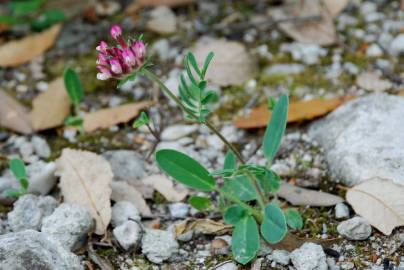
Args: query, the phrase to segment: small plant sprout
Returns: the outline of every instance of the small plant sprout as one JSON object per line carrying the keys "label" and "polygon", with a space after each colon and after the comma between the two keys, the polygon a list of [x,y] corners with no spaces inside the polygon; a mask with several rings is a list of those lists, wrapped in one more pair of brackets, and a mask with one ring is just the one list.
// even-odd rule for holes
{"label": "small plant sprout", "polygon": [[19,197],[27,193],[27,188],[28,190],[29,183],[24,163],[21,159],[13,159],[9,161],[9,167],[11,171],[14,176],[18,181],[20,184],[20,188],[18,189],[11,188],[4,191],[4,194],[8,197],[18,198]]}
{"label": "small plant sprout", "polygon": [[84,132],[83,125],[83,120],[80,114],[80,103],[83,99],[84,93],[82,86],[81,81],[78,75],[74,70],[70,68],[66,68],[64,71],[64,84],[70,100],[73,105],[74,111],[74,115],[69,115],[65,120],[65,125],[70,126],[78,127],[81,132]]}
{"label": "small plant sprout", "polygon": [[[288,111],[288,97],[284,94],[276,101],[272,98],[269,103],[272,116],[268,124],[263,140],[263,151],[267,162],[265,166],[246,162],[236,147],[229,142],[225,138],[207,118],[213,112],[210,105],[218,101],[218,97],[215,92],[207,89],[206,73],[214,55],[210,52],[200,67],[193,54],[189,53],[185,56],[184,65],[185,69],[180,78],[179,97],[164,85],[161,81],[150,69],[150,65],[144,63],[146,49],[140,46],[140,50],[133,47],[136,41],[125,42],[121,37],[122,32],[119,27],[113,26],[111,33],[112,38],[118,41],[120,47],[110,47],[103,41],[97,49],[103,65],[97,61],[97,66],[101,73],[97,76],[101,79],[116,78],[126,82],[128,78],[135,78],[138,71],[157,84],[164,93],[177,104],[184,113],[187,119],[206,126],[226,145],[228,151],[224,158],[224,166],[216,171],[210,172],[199,162],[185,154],[171,149],[159,149],[155,154],[156,161],[162,171],[177,181],[193,189],[202,192],[216,193],[218,198],[217,205],[222,213],[225,222],[234,226],[232,237],[232,250],[234,259],[242,264],[246,264],[255,258],[260,248],[260,238],[271,244],[279,243],[285,236],[289,228],[294,229],[302,229],[303,221],[299,213],[292,209],[285,209],[279,205],[276,194],[280,186],[280,177],[270,168],[280,146],[286,127]],[[215,203],[207,196],[192,196],[188,201],[193,207],[201,211],[208,209]],[[147,117],[141,115],[134,125],[136,127],[148,123]],[[130,57],[125,57],[124,53],[128,48]],[[220,177],[224,181],[216,181]]]}

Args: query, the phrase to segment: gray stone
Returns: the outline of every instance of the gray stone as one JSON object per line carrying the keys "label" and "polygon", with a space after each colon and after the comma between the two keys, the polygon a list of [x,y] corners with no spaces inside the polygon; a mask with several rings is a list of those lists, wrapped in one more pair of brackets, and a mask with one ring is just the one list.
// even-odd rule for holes
{"label": "gray stone", "polygon": [[46,163],[42,161],[39,161],[34,163],[27,166],[26,168],[29,181],[28,193],[38,194],[43,195],[47,195],[56,184],[56,175],[55,177],[56,166],[54,162]]}
{"label": "gray stone", "polygon": [[147,23],[147,28],[150,30],[160,34],[170,34],[175,32],[177,28],[177,20],[175,14],[171,9],[166,6],[161,6],[154,9],[150,12],[150,19]]}
{"label": "gray stone", "polygon": [[198,129],[198,125],[173,125],[166,128],[165,128],[161,134],[161,140],[166,141],[173,141],[189,135],[194,132]]}
{"label": "gray stone", "polygon": [[295,60],[299,60],[306,64],[310,65],[315,64],[318,62],[320,57],[327,55],[327,50],[316,44],[311,44],[295,42],[294,43],[286,44],[282,44],[281,47],[281,51],[285,52],[289,52],[292,54],[292,58]]}
{"label": "gray stone", "polygon": [[169,207],[170,215],[175,218],[185,218],[188,214],[190,209],[189,205],[184,203],[179,202],[177,203],[173,203],[169,205]]}
{"label": "gray stone", "polygon": [[42,158],[49,158],[51,154],[51,150],[46,140],[38,136],[34,136],[31,140],[34,150],[37,155]]}
{"label": "gray stone", "polygon": [[178,248],[179,246],[177,242],[173,233],[168,231],[159,230],[153,229],[146,229],[145,234],[142,239],[142,252],[151,262],[159,264],[168,259],[173,255],[178,252]]}
{"label": "gray stone", "polygon": [[288,265],[290,261],[290,252],[289,252],[285,250],[275,250],[271,253],[270,258],[273,261],[282,265]]}
{"label": "gray stone", "polygon": [[77,250],[86,242],[88,233],[91,229],[93,225],[92,217],[88,211],[83,206],[72,204],[64,203],[57,207],[51,215],[43,219],[41,231],[49,235],[64,247],[69,250]]}
{"label": "gray stone", "polygon": [[66,250],[58,243],[43,233],[32,230],[27,230],[16,233],[11,233],[0,236],[0,269],[9,270],[21,270],[25,269],[36,270],[79,270],[83,269],[79,259],[76,255]]}
{"label": "gray stone", "polygon": [[143,161],[139,155],[135,151],[127,150],[115,150],[113,151],[108,151],[103,153],[103,157],[107,159],[111,165],[115,180],[127,181],[132,182],[145,177],[145,165]]}
{"label": "gray stone", "polygon": [[125,250],[127,250],[132,249],[137,247],[140,241],[142,234],[142,229],[138,222],[137,222],[129,220],[113,229],[113,235],[116,239],[121,247]]}
{"label": "gray stone", "polygon": [[216,270],[235,270],[239,269],[237,265],[235,263],[231,262],[226,262],[224,263],[219,265],[213,268]]}
{"label": "gray stone", "polygon": [[305,66],[301,64],[275,64],[264,69],[263,73],[268,76],[279,74],[280,75],[297,74],[303,72],[305,68]]}
{"label": "gray stone", "polygon": [[37,196],[30,194],[21,196],[15,203],[12,211],[8,213],[8,223],[12,231],[16,232],[28,229],[39,230],[42,224],[43,219],[51,214],[57,206],[58,202],[52,197],[48,196]]}
{"label": "gray stone", "polygon": [[327,270],[328,268],[326,260],[326,256],[321,246],[313,243],[305,243],[299,248],[293,251],[290,255],[291,260],[295,268],[301,270]]}
{"label": "gray stone", "polygon": [[349,217],[349,210],[346,204],[342,203],[338,203],[335,207],[335,216],[337,219],[341,219]]}
{"label": "gray stone", "polygon": [[372,231],[371,225],[367,222],[367,220],[361,217],[355,217],[348,220],[341,222],[337,227],[337,229],[338,233],[350,240],[365,240],[371,235]]}
{"label": "gray stone", "polygon": [[394,38],[390,44],[389,53],[393,55],[397,55],[404,54],[404,34],[399,34],[398,36]]}
{"label": "gray stone", "polygon": [[116,202],[112,208],[111,219],[111,223],[113,227],[116,227],[121,225],[127,221],[130,220],[139,221],[141,220],[139,211],[138,210],[133,203],[132,203],[128,201],[118,201],[120,202]]}
{"label": "gray stone", "polygon": [[404,140],[397,134],[404,134],[403,116],[404,112],[404,98],[380,93],[366,96],[347,103],[330,114],[326,118],[315,123],[309,130],[309,135],[318,141],[325,150],[325,156],[334,179],[339,180],[345,184],[351,186],[373,178],[389,179],[398,184],[404,185],[404,144]]}
{"label": "gray stone", "polygon": [[0,203],[6,205],[11,205],[15,200],[15,198],[12,198],[5,195],[5,191],[12,188],[15,189],[21,188],[18,182],[14,179],[9,176],[5,175],[6,176],[0,177]]}

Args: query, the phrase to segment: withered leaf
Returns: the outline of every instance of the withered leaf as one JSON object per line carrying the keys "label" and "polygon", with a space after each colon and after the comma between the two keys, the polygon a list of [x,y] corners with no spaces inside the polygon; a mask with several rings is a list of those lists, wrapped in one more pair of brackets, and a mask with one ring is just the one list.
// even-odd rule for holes
{"label": "withered leaf", "polygon": [[32,133],[32,129],[31,122],[29,117],[28,110],[21,104],[19,102],[8,95],[2,90],[0,88],[0,126],[7,128],[16,132],[27,134]]}
{"label": "withered leaf", "polygon": [[228,225],[208,219],[198,219],[194,220],[192,219],[188,219],[175,224],[175,229],[177,237],[178,236],[185,233],[189,231],[193,231],[197,233],[208,234],[215,234],[219,235],[224,234],[230,231],[232,227],[231,225]]}
{"label": "withered leaf", "polygon": [[184,188],[182,189],[176,188],[174,187],[174,183],[164,175],[158,174],[154,175],[152,175],[147,177],[143,179],[142,180],[143,183],[151,186],[161,194],[170,202],[178,202],[184,200],[187,195],[188,195],[188,191]]}

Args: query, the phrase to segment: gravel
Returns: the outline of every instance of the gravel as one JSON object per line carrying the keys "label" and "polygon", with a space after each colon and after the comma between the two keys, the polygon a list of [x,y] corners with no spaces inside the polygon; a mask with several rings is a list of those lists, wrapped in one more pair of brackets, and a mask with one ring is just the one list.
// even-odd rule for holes
{"label": "gravel", "polygon": [[144,235],[142,239],[142,252],[152,263],[160,264],[164,261],[168,259],[173,255],[178,252],[178,248],[179,246],[177,242],[173,233],[172,232],[154,229],[146,229]]}
{"label": "gravel", "polygon": [[142,178],[146,175],[145,172],[145,166],[144,162],[138,153],[134,151],[128,150],[115,150],[113,151],[108,151],[103,153],[103,157],[107,159],[111,166],[114,176],[114,180],[132,182]]}
{"label": "gravel", "polygon": [[141,220],[140,214],[138,210],[133,203],[132,203],[128,201],[118,201],[120,202],[116,202],[112,208],[111,219],[111,223],[114,228],[123,224],[128,220],[139,221]]}
{"label": "gravel", "polygon": [[364,218],[360,217],[355,217],[348,220],[341,222],[337,227],[337,229],[338,233],[350,240],[366,240],[371,235],[372,231],[371,225]]}
{"label": "gravel", "polygon": [[299,248],[293,251],[290,255],[291,260],[295,268],[301,270],[327,270],[328,268],[326,261],[326,256],[321,246],[313,243],[305,243]]}
{"label": "gravel", "polygon": [[141,239],[142,233],[142,229],[138,222],[128,220],[113,229],[113,235],[118,242],[121,247],[125,250],[128,250],[133,249],[137,247]]}

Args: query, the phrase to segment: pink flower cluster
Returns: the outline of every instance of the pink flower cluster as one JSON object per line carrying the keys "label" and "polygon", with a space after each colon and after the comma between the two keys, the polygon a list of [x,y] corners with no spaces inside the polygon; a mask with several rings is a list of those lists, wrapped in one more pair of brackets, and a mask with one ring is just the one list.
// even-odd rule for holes
{"label": "pink flower cluster", "polygon": [[133,40],[125,41],[122,36],[122,31],[121,27],[117,25],[113,25],[110,30],[110,34],[113,39],[117,41],[118,45],[110,47],[108,45],[105,41],[101,41],[99,45],[96,49],[98,53],[96,64],[99,71],[97,75],[97,79],[102,80],[106,80],[110,78],[116,78],[120,79],[128,75],[129,75],[143,65],[146,57],[146,48],[144,42],[140,40]]}

